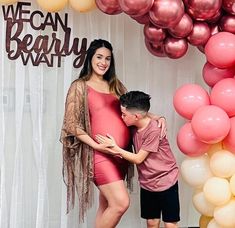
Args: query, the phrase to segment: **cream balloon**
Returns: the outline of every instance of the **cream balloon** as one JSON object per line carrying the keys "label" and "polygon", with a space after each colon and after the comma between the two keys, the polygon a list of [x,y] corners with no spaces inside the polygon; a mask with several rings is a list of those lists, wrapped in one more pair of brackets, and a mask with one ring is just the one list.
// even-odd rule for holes
{"label": "cream balloon", "polygon": [[87,12],[92,10],[96,8],[96,5],[95,0],[69,0],[69,2],[72,8],[76,10],[76,11],[83,12]]}
{"label": "cream balloon", "polygon": [[213,217],[215,206],[208,201],[206,199],[203,191],[196,191],[193,195],[192,199],[193,203],[194,206],[199,213],[208,217]]}
{"label": "cream balloon", "polygon": [[235,173],[230,179],[230,186],[232,194],[235,196]]}
{"label": "cream balloon", "polygon": [[217,223],[221,226],[223,227],[227,227],[234,228],[235,226],[235,199],[231,199],[226,205],[220,206],[215,208],[214,214],[214,218],[216,222]]}
{"label": "cream balloon", "polygon": [[210,177],[205,183],[203,187],[203,190],[206,200],[209,200],[208,201],[216,206],[220,206],[226,203],[230,200],[232,194],[231,193],[230,186],[228,180],[218,177]]}
{"label": "cream balloon", "polygon": [[224,228],[226,227],[221,227],[218,223],[217,224],[214,218],[208,223],[207,228]]}
{"label": "cream balloon", "polygon": [[68,2],[68,0],[49,0],[51,1],[45,0],[37,0],[38,5],[44,10],[50,12],[57,12],[64,9]]}
{"label": "cream balloon", "polygon": [[204,215],[201,215],[199,219],[199,224],[200,228],[207,228],[207,227],[209,223],[213,218],[212,217],[208,217]]}
{"label": "cream balloon", "polygon": [[15,3],[19,0],[0,0],[0,4],[5,5],[10,5]]}
{"label": "cream balloon", "polygon": [[214,175],[220,177],[224,178],[228,178],[232,176],[235,172],[235,154],[234,154],[227,150],[221,150],[216,152],[211,156],[210,161],[210,168]]}
{"label": "cream balloon", "polygon": [[186,183],[193,187],[198,188],[203,187],[204,184],[207,180],[208,179],[213,176],[213,175],[209,168],[209,158],[208,156],[204,154],[204,155],[196,157],[189,157],[184,160],[183,161],[181,164],[181,173],[182,177]]}

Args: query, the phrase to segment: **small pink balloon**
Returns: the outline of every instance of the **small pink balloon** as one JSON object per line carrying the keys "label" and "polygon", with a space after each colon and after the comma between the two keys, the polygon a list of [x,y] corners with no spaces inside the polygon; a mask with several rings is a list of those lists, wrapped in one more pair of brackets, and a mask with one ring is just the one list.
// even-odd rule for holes
{"label": "small pink balloon", "polygon": [[220,32],[210,37],[205,47],[205,53],[207,60],[208,61],[213,65],[219,68],[228,68],[234,65],[235,63],[235,35],[231,33],[227,32]]}
{"label": "small pink balloon", "polygon": [[145,45],[148,51],[153,55],[159,57],[166,57],[166,55],[164,51],[164,46],[163,42],[158,44],[156,44],[149,42],[145,37]]}
{"label": "small pink balloon", "polygon": [[208,40],[209,39],[211,35],[211,31],[207,23],[203,22],[195,22],[193,26],[193,28],[191,32],[188,36],[187,38],[188,42],[192,45],[197,46],[205,45]]}
{"label": "small pink balloon", "polygon": [[223,0],[223,1],[222,5],[224,10],[229,13],[235,15],[235,0]]}
{"label": "small pink balloon", "polygon": [[140,16],[131,15],[130,17],[136,21],[140,24],[146,24],[150,23],[149,13],[148,15],[148,13],[145,14]]}
{"label": "small pink balloon", "polygon": [[185,55],[188,49],[188,44],[186,40],[186,39],[183,38],[179,39],[171,37],[167,37],[164,41],[164,49],[165,53],[169,58],[176,59],[181,57]]}
{"label": "small pink balloon", "polygon": [[174,107],[178,114],[187,119],[191,120],[194,114],[198,109],[199,108],[205,105],[209,105],[210,103],[209,96],[206,90],[205,90],[200,86],[196,84],[185,84],[176,90],[173,99],[173,103]]}
{"label": "small pink balloon", "polygon": [[235,79],[233,78],[225,78],[227,79],[223,79],[220,81],[212,88],[210,97],[211,103],[212,104],[216,105],[222,109],[227,113],[229,117],[231,117],[235,116]]}
{"label": "small pink balloon", "polygon": [[146,14],[149,11],[153,4],[154,0],[134,0],[136,1],[130,0],[119,0],[119,5],[120,3],[121,8],[125,13],[129,15],[133,15],[138,16]]}
{"label": "small pink balloon", "polygon": [[156,26],[151,23],[149,23],[144,26],[144,33],[145,37],[149,42],[154,43],[158,43],[164,40],[166,36],[166,34],[164,30],[164,29],[156,27]]}
{"label": "small pink balloon", "polygon": [[95,0],[98,10],[99,9],[103,12],[110,15],[114,15],[122,13],[122,10],[119,4],[118,0]]}
{"label": "small pink balloon", "polygon": [[188,14],[184,14],[179,23],[172,28],[168,29],[169,32],[173,37],[178,38],[183,38],[188,36],[192,30],[193,28],[193,22],[191,18]]}
{"label": "small pink balloon", "polygon": [[231,127],[229,132],[225,139],[223,141],[223,147],[231,152],[235,153],[235,117],[231,117],[233,118],[230,118],[230,123]]}
{"label": "small pink balloon", "polygon": [[224,110],[217,106],[213,105],[206,105],[201,107],[200,107],[195,113],[192,118],[191,122],[193,131],[199,140],[206,143],[210,144],[214,144],[219,142],[223,140],[228,134],[230,129],[230,120],[227,114]]}
{"label": "small pink balloon", "polygon": [[219,24],[220,29],[223,31],[229,32],[235,34],[235,16],[229,15],[225,15],[227,16],[223,16],[220,21]]}
{"label": "small pink balloon", "polygon": [[228,78],[233,78],[235,75],[235,67],[220,69],[213,65],[208,62],[206,62],[203,68],[203,78],[205,82],[206,82],[208,86],[213,87],[215,84],[223,79]]}
{"label": "small pink balloon", "polygon": [[155,0],[153,5],[149,12],[150,18],[151,21],[156,25],[163,28],[169,28],[173,27],[180,22],[180,21],[184,14],[184,5],[182,1],[183,0]]}
{"label": "small pink balloon", "polygon": [[203,21],[209,19],[211,19],[220,9],[222,4],[222,0],[189,0],[186,5],[189,13],[192,17],[198,21]]}
{"label": "small pink balloon", "polygon": [[191,123],[187,122],[189,123],[185,123],[180,129],[177,135],[177,144],[182,153],[183,153],[188,156],[193,157],[202,155],[209,150],[209,149],[211,145],[209,144],[207,144],[198,140],[193,131],[191,125]]}

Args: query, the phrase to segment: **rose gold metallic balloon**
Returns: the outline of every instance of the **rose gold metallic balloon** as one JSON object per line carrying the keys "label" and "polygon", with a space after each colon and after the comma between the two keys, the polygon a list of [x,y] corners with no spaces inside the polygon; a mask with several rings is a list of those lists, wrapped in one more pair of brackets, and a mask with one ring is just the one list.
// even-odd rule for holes
{"label": "rose gold metallic balloon", "polygon": [[211,36],[217,34],[219,31],[220,33],[220,29],[218,25],[216,24],[211,25],[209,26],[211,31]]}
{"label": "rose gold metallic balloon", "polygon": [[203,22],[195,22],[193,28],[192,32],[191,32],[187,38],[188,42],[192,45],[196,46],[200,46],[206,44],[211,35],[211,31],[207,23]]}
{"label": "rose gold metallic balloon", "polygon": [[171,28],[168,30],[170,34],[174,37],[179,38],[183,38],[188,36],[192,30],[193,28],[193,22],[191,18],[188,14],[184,14],[180,21],[177,25],[172,28]]}
{"label": "rose gold metallic balloon", "polygon": [[188,49],[188,44],[186,40],[187,39],[179,39],[171,37],[167,37],[165,41],[164,42],[164,49],[165,53],[169,58],[176,59],[181,57],[185,55]]}
{"label": "rose gold metallic balloon", "polygon": [[153,4],[154,0],[119,0],[119,3],[122,9],[126,14],[131,15],[143,15],[147,13],[149,11]]}
{"label": "rose gold metallic balloon", "polygon": [[226,15],[228,16],[223,16],[220,21],[219,24],[220,29],[223,31],[225,31],[235,34],[235,16],[231,15]]}
{"label": "rose gold metallic balloon", "polygon": [[235,15],[235,0],[223,0],[223,1],[222,5],[225,11],[231,14]]}
{"label": "rose gold metallic balloon", "polygon": [[188,12],[194,19],[202,21],[212,18],[220,9],[222,5],[222,0],[188,0],[187,4],[186,2]]}
{"label": "rose gold metallic balloon", "polygon": [[170,28],[174,26],[179,23],[184,14],[184,5],[182,1],[183,0],[155,0],[153,5],[149,12],[150,18],[151,21],[156,25],[163,28]]}
{"label": "rose gold metallic balloon", "polygon": [[129,16],[140,24],[148,24],[150,21],[149,15],[147,12],[146,14],[139,16],[133,16],[135,15]]}
{"label": "rose gold metallic balloon", "polygon": [[151,23],[144,25],[144,33],[145,37],[149,42],[154,43],[158,43],[164,40],[166,36],[166,34],[164,30],[164,29],[156,27],[156,26]]}
{"label": "rose gold metallic balloon", "polygon": [[206,20],[207,23],[217,23],[223,15],[223,11],[220,9],[214,16],[209,19]]}
{"label": "rose gold metallic balloon", "polygon": [[166,57],[166,55],[164,51],[164,48],[163,43],[158,44],[154,44],[150,42],[145,38],[145,45],[149,52],[153,55],[159,57]]}
{"label": "rose gold metallic balloon", "polygon": [[119,4],[118,0],[96,0],[96,2],[97,8],[98,8],[103,12],[110,15],[114,15],[122,13],[122,10]]}

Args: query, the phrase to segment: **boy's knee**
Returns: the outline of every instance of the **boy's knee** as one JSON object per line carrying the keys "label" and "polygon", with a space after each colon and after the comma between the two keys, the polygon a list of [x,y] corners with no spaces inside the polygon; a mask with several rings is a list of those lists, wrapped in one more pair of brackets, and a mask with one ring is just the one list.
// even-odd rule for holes
{"label": "boy's knee", "polygon": [[148,228],[155,228],[159,227],[160,221],[159,219],[147,219],[147,224]]}

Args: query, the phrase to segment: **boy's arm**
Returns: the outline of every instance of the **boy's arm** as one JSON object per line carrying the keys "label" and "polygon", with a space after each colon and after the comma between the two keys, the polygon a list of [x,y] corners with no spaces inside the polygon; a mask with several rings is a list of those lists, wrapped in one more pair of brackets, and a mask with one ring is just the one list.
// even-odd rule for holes
{"label": "boy's arm", "polygon": [[142,163],[146,158],[148,156],[149,152],[146,151],[141,149],[137,154],[127,151],[121,148],[116,145],[113,148],[109,149],[111,153],[114,152],[112,153],[120,155],[123,158],[127,160],[132,163],[137,164],[137,165]]}

